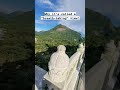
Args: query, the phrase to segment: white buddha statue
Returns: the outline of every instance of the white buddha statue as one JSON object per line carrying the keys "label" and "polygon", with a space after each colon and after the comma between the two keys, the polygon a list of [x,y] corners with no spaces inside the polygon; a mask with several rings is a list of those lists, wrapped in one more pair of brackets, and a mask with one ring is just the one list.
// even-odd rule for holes
{"label": "white buddha statue", "polygon": [[49,63],[49,70],[48,74],[50,79],[51,80],[56,83],[59,83],[64,82],[68,73],[69,59],[68,55],[65,53],[66,49],[66,47],[62,45],[60,45],[57,47],[57,51],[51,55],[51,57]]}

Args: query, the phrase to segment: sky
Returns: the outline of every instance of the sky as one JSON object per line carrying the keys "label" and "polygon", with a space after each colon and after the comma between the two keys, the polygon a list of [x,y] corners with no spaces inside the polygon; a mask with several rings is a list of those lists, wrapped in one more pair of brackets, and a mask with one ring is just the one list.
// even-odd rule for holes
{"label": "sky", "polygon": [[[61,23],[77,31],[82,33],[83,35],[85,32],[85,7],[92,9],[101,13],[107,16],[111,19],[113,24],[117,26],[119,26],[120,24],[120,10],[119,8],[120,4],[120,0],[0,0],[0,12],[10,13],[16,11],[28,11],[34,9],[34,1],[35,3],[35,30],[39,31],[44,30],[48,30]],[[80,21],[46,21],[42,21],[40,20],[40,16],[44,14],[45,11],[73,11],[77,12],[77,15],[80,15],[81,19]]]}
{"label": "sky", "polygon": [[101,13],[106,16],[110,18],[112,22],[115,26],[120,26],[120,0],[86,0],[86,7]]}
{"label": "sky", "polygon": [[34,9],[34,0],[0,0],[0,12],[9,13],[16,11],[29,11],[33,9]]}
{"label": "sky", "polygon": [[[54,27],[59,24],[62,24],[74,30],[80,32],[83,36],[85,33],[85,0],[35,0],[35,30],[37,31],[48,30]],[[46,21],[40,20],[40,16],[43,16],[44,14],[44,12],[76,12],[79,17],[80,15],[80,20],[76,20],[68,21],[62,20],[52,21],[54,20],[48,21],[48,20]]]}

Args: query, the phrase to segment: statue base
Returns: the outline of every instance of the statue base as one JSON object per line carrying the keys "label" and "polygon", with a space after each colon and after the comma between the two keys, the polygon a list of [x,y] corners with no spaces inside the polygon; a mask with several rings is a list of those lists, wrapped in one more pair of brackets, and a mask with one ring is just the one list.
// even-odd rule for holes
{"label": "statue base", "polygon": [[49,76],[47,72],[47,75],[46,73],[43,79],[43,87],[47,86],[49,89],[50,90],[62,90],[62,89],[64,86],[64,82],[58,83],[52,81]]}

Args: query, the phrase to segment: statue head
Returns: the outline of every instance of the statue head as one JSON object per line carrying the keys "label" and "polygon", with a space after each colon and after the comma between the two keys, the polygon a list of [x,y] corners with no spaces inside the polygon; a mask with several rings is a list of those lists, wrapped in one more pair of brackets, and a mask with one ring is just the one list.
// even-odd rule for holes
{"label": "statue head", "polygon": [[66,47],[63,45],[59,45],[57,48],[58,53],[60,51],[66,52],[64,51],[66,51]]}
{"label": "statue head", "polygon": [[116,47],[114,41],[115,40],[110,40],[110,42],[106,44],[106,51],[112,51],[112,53],[114,49],[115,51]]}
{"label": "statue head", "polygon": [[49,75],[50,79],[54,82],[63,82],[66,78],[68,68],[69,64],[69,58],[65,52],[66,51],[66,47],[63,45],[59,45],[57,48],[57,52],[53,53],[51,56],[49,63]]}
{"label": "statue head", "polygon": [[79,48],[83,48],[84,46],[82,42],[80,45],[79,43]]}

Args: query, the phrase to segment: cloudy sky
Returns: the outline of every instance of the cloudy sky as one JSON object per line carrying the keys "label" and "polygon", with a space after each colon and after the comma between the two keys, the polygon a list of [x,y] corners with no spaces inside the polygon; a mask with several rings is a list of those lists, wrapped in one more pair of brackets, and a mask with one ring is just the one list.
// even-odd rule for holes
{"label": "cloudy sky", "polygon": [[[38,31],[44,30],[48,30],[54,27],[59,24],[61,24],[65,25],[70,28],[77,31],[83,33],[81,34],[85,34],[85,0],[35,0],[35,30]],[[52,21],[52,20],[50,21],[40,20],[40,16],[43,16],[44,14],[44,12],[55,12],[53,11],[58,12],[76,12],[78,16],[79,15],[81,18],[81,19],[77,21],[74,20],[70,21],[63,21],[65,20],[61,21],[63,20],[59,21]]]}
{"label": "cloudy sky", "polygon": [[34,0],[0,0],[0,12],[10,13],[16,11],[28,11],[34,9]]}
{"label": "cloudy sky", "polygon": [[107,16],[111,19],[113,24],[116,26],[120,26],[120,7],[119,9],[120,5],[120,0],[86,0],[85,3],[86,1],[85,5],[86,3],[86,7],[99,12]]}

